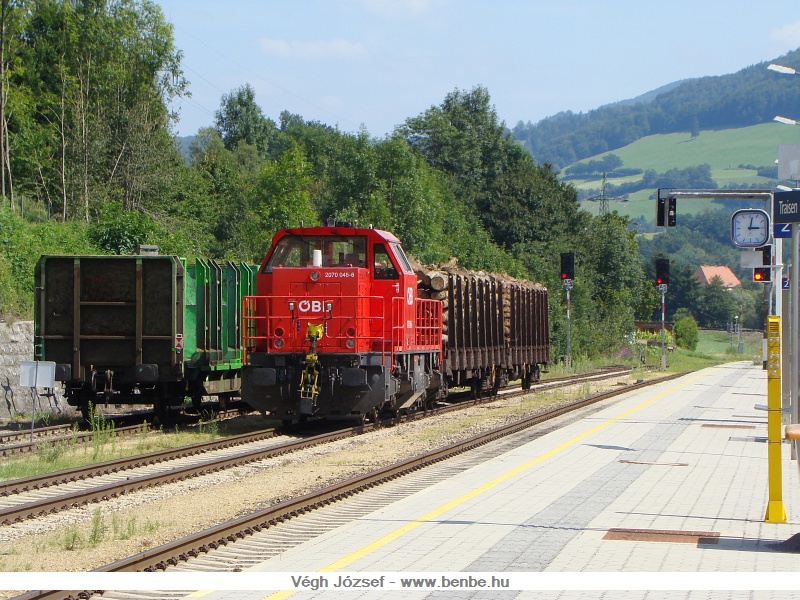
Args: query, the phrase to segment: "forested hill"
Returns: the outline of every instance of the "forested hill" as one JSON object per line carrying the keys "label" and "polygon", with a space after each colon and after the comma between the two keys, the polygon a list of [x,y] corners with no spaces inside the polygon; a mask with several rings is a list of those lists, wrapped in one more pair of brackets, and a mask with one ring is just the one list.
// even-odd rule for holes
{"label": "forested hill", "polygon": [[771,61],[747,67],[733,74],[688,80],[655,96],[651,101],[641,101],[633,104],[619,103],[584,113],[563,112],[534,124],[519,122],[512,130],[514,137],[522,142],[540,164],[549,163],[560,169],[584,158],[622,147],[648,135],[682,132],[697,133],[701,130],[736,128],[769,122],[777,115],[796,116],[799,104],[800,91],[795,82],[767,69],[768,62],[774,62],[800,70],[800,48]]}

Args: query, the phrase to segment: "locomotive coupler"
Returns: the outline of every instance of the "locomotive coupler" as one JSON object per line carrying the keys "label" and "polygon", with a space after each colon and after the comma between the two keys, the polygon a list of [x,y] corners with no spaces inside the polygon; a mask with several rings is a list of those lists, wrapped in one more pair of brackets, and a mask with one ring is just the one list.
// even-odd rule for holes
{"label": "locomotive coupler", "polygon": [[316,351],[316,342],[323,337],[324,326],[308,323],[306,339],[310,342],[310,348],[305,358],[303,370],[301,374],[300,397],[300,411],[301,415],[311,415],[319,392],[318,382],[319,376],[319,368],[318,357]]}

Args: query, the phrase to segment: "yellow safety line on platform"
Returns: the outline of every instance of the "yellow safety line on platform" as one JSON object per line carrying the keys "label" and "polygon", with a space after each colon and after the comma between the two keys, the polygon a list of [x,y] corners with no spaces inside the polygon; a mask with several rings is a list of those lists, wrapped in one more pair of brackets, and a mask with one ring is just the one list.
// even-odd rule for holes
{"label": "yellow safety line on platform", "polygon": [[[708,374],[698,375],[666,390],[646,401],[578,435],[520,466],[516,467],[480,486],[456,498],[427,513],[421,517],[402,526],[376,540],[322,568],[317,572],[329,572],[342,570],[354,562],[420,526],[438,517],[447,511],[493,488],[507,480],[555,455],[591,435],[647,406],[660,398]],[[296,591],[283,590],[264,597],[273,600],[287,597]]]}

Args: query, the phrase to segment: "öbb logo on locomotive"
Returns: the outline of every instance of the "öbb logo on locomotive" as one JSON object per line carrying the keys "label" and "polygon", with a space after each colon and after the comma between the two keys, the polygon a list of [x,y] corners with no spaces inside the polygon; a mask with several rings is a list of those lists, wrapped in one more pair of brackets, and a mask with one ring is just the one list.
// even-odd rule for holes
{"label": "\u00f6bb logo on locomotive", "polygon": [[298,308],[300,312],[305,313],[311,312],[312,313],[323,313],[325,304],[319,300],[303,300],[298,303]]}

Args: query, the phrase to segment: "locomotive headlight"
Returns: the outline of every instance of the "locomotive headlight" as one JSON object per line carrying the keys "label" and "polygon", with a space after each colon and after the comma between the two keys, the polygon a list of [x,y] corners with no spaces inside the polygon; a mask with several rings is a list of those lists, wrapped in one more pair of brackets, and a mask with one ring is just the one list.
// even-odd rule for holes
{"label": "locomotive headlight", "polygon": [[346,333],[349,337],[353,337],[356,335],[356,331],[355,328],[351,327],[347,329]]}
{"label": "locomotive headlight", "polygon": [[277,327],[274,332],[276,337],[281,337],[283,336],[285,332],[284,332],[283,328],[279,327]]}
{"label": "locomotive headlight", "polygon": [[318,281],[320,277],[320,273],[316,271],[312,271],[310,276],[313,281]]}
{"label": "locomotive headlight", "polygon": [[275,348],[280,349],[284,346],[284,340],[279,338],[275,340],[274,343]]}
{"label": "locomotive headlight", "polygon": [[352,339],[348,339],[346,342],[346,343],[347,348],[353,349],[355,346],[355,341]]}

